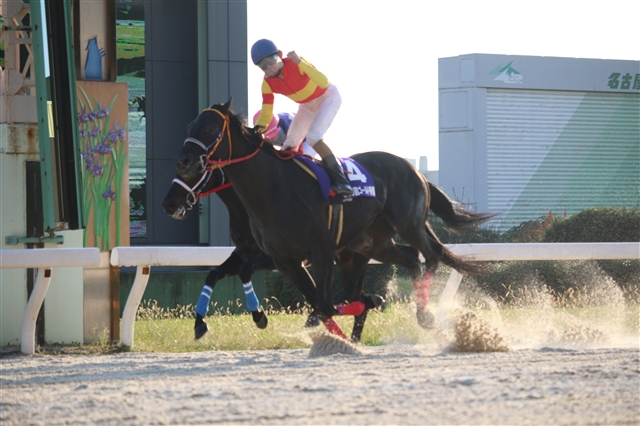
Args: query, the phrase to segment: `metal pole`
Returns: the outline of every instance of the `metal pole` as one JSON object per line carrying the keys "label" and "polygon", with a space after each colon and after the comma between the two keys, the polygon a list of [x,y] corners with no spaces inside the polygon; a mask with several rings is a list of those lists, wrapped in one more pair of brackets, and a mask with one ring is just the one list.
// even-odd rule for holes
{"label": "metal pole", "polygon": [[53,231],[55,227],[52,178],[50,138],[48,120],[48,109],[47,105],[48,99],[45,69],[46,36],[43,26],[44,22],[43,15],[43,0],[32,0],[30,4],[32,37],[36,86],[36,98],[38,122],[38,132],[40,163],[40,171],[42,183],[43,223],[45,231]]}
{"label": "metal pole", "polygon": [[[197,1],[197,59],[198,81],[198,111],[208,108],[209,104],[208,63],[208,2],[204,1]],[[210,233],[209,214],[213,197],[200,199],[199,230],[199,244],[210,244]]]}

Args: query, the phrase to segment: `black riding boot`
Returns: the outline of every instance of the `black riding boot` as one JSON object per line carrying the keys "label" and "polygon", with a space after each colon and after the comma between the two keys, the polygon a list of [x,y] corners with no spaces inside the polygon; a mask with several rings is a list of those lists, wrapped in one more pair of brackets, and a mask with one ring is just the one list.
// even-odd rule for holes
{"label": "black riding boot", "polygon": [[331,190],[340,195],[349,196],[353,194],[352,188],[343,171],[342,166],[338,162],[335,156],[332,154],[327,156],[322,160],[327,169],[328,175],[331,182]]}

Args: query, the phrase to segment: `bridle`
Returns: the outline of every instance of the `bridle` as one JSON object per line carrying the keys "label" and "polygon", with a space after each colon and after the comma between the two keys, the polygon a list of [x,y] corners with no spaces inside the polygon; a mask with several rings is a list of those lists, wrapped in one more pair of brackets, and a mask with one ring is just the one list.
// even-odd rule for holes
{"label": "bridle", "polygon": [[[223,171],[223,167],[232,164],[248,160],[257,154],[264,142],[264,138],[257,149],[249,155],[243,157],[232,159],[232,146],[229,116],[215,109],[209,108],[202,111],[211,111],[216,113],[222,118],[223,122],[222,128],[216,137],[213,143],[208,146],[199,140],[191,137],[186,138],[183,144],[192,143],[201,148],[205,152],[199,156],[200,172],[202,175],[197,183],[192,188],[179,178],[175,178],[172,182],[179,185],[188,192],[186,200],[187,210],[191,210],[198,200],[211,194],[227,188],[231,186],[231,182],[226,182],[226,177]],[[229,157],[225,160],[212,160],[211,157],[217,149],[224,138],[226,133],[229,146]],[[203,192],[213,173],[213,169],[219,169],[222,176],[222,183],[218,186],[207,191]]]}
{"label": "bridle", "polygon": [[[233,159],[232,156],[232,145],[230,127],[230,120],[228,114],[225,114],[215,109],[210,108],[203,110],[203,112],[210,111],[217,113],[223,119],[223,126],[212,145],[207,146],[200,141],[194,138],[187,138],[182,145],[189,143],[193,143],[199,146],[205,153],[199,156],[200,172],[205,172],[210,171],[215,168],[221,168],[233,164],[248,160],[258,153],[264,143],[264,139],[262,139],[260,144],[254,152],[246,156]],[[211,157],[217,149],[224,138],[226,133],[229,149],[229,157],[225,160],[212,160]]]}
{"label": "bridle", "polygon": [[225,182],[226,178],[222,169],[219,170],[222,175],[222,183],[218,186],[207,191],[203,192],[213,173],[213,170],[206,170],[198,182],[193,187],[189,187],[185,182],[178,178],[174,178],[173,182],[179,185],[187,191],[188,193],[185,203],[187,206],[186,210],[191,210],[196,203],[198,199],[205,197],[211,194],[222,190],[228,188],[232,185],[231,182]]}

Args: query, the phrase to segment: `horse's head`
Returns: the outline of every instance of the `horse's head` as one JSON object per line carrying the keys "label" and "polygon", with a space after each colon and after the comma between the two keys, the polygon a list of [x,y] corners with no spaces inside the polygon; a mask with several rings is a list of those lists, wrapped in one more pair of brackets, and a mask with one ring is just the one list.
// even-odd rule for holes
{"label": "horse's head", "polygon": [[229,107],[231,102],[231,98],[227,103],[214,105],[210,108],[201,112],[197,118],[188,125],[187,130],[188,136],[183,145],[180,156],[175,161],[175,165],[176,171],[180,177],[186,180],[194,180],[198,176],[203,174],[207,167],[207,161],[215,149],[219,153],[229,152],[227,144],[221,144],[222,140],[229,136],[224,135],[228,128],[228,121]]}
{"label": "horse's head", "polygon": [[207,170],[218,167],[225,167],[236,163],[243,162],[255,156],[265,144],[262,135],[247,127],[245,119],[233,113],[229,108],[231,100],[224,104],[217,104],[203,111],[188,127],[188,136],[183,145],[181,155],[176,160],[175,165],[177,173],[184,179],[191,179]]}
{"label": "horse's head", "polygon": [[184,219],[187,210],[191,210],[196,203],[198,199],[209,194],[228,187],[229,183],[226,179],[224,173],[221,169],[215,169],[204,173],[196,179],[184,180],[178,176],[174,179],[170,188],[162,204],[164,209],[165,213],[175,219],[180,220]]}

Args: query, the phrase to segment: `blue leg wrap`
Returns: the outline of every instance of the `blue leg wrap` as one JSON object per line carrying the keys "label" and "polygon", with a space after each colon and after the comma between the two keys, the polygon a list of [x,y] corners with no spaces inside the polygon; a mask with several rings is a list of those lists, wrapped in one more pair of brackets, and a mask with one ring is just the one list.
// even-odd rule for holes
{"label": "blue leg wrap", "polygon": [[198,302],[195,309],[196,313],[202,316],[202,317],[206,317],[208,310],[211,294],[213,289],[209,285],[205,285],[203,289]]}
{"label": "blue leg wrap", "polygon": [[247,308],[253,312],[258,310],[259,306],[259,302],[256,295],[251,282],[243,284],[244,290],[246,297]]}

